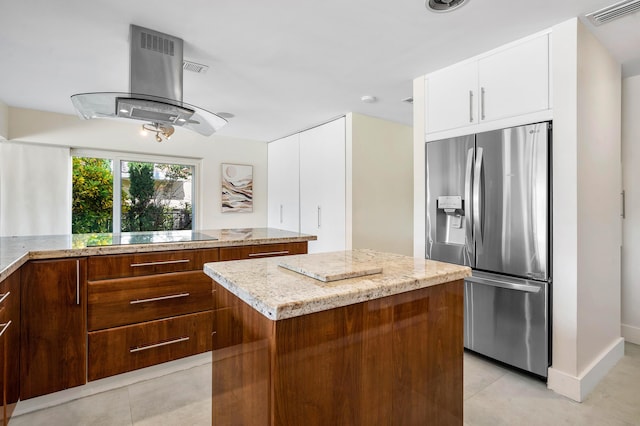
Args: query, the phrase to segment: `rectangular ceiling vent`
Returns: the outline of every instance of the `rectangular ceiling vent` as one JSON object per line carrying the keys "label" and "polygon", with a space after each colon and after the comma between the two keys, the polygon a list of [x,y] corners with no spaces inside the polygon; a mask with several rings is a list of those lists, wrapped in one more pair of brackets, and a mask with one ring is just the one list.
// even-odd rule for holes
{"label": "rectangular ceiling vent", "polygon": [[185,60],[183,60],[183,70],[199,73],[206,73],[209,67],[206,65],[193,62]]}
{"label": "rectangular ceiling vent", "polygon": [[168,38],[164,38],[155,34],[151,34],[141,31],[140,34],[141,48],[154,51],[170,56],[174,56],[174,41]]}
{"label": "rectangular ceiling vent", "polygon": [[640,0],[625,0],[586,15],[590,22],[596,26],[598,26],[623,17],[630,14],[640,11]]}

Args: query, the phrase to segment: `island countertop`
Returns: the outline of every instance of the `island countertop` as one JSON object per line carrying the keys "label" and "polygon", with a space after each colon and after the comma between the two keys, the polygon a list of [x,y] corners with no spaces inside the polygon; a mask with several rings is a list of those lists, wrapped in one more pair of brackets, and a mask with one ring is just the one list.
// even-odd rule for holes
{"label": "island countertop", "polygon": [[13,237],[0,237],[0,282],[30,259],[49,259],[110,254],[119,254],[186,249],[197,249],[246,245],[300,242],[316,240],[315,236],[269,228],[240,228],[236,229],[218,229],[194,231],[174,231],[136,232],[116,234],[108,233]]}
{"label": "island countertop", "polygon": [[347,251],[289,256],[281,258],[275,258],[207,263],[203,271],[230,292],[271,320],[280,320],[322,311],[414,290],[465,278],[471,275],[471,268],[452,264],[363,249]]}

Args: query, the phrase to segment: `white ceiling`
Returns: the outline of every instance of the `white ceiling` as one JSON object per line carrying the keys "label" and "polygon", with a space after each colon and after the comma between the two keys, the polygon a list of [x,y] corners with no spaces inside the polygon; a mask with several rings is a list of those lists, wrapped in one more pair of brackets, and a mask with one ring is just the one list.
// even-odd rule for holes
{"label": "white ceiling", "polygon": [[[128,91],[129,27],[131,23],[182,38],[185,43],[185,59],[211,66],[206,74],[184,72],[184,101],[214,112],[231,112],[236,116],[217,134],[269,141],[352,111],[411,125],[412,106],[400,100],[412,95],[412,80],[418,76],[569,19],[609,5],[617,0],[468,0],[468,4],[451,13],[435,14],[426,10],[423,0],[182,0],[177,2],[162,0],[22,0],[18,1],[0,0],[0,100],[11,106],[71,114],[75,114],[69,96],[75,93],[99,91]],[[622,64],[624,75],[640,74],[640,12],[592,30]],[[361,95],[374,95],[380,100],[372,105],[360,102]]]}

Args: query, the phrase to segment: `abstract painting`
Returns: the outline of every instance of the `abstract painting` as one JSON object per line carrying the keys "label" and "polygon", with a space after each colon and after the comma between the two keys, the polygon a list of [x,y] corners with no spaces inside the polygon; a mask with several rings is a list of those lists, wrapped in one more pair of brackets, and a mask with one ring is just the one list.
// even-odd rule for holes
{"label": "abstract painting", "polygon": [[223,163],[222,166],[222,212],[253,212],[253,206],[252,193],[253,179],[252,166],[248,165],[227,164]]}

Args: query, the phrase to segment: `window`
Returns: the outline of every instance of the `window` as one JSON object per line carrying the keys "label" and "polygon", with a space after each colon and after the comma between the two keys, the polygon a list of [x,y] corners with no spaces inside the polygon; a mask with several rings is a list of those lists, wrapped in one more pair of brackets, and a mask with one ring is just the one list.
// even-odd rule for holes
{"label": "window", "polygon": [[165,158],[73,150],[72,154],[73,168],[73,180],[72,233],[98,233],[195,229],[194,212],[194,200],[197,160]]}

